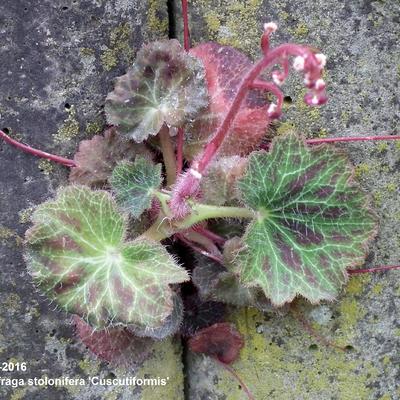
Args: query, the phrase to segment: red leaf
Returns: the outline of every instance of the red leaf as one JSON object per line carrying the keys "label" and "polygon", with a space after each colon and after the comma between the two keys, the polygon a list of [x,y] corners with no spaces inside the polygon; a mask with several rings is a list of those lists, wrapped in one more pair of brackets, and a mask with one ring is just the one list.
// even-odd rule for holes
{"label": "red leaf", "polygon": [[188,341],[190,349],[194,352],[203,353],[212,357],[216,358],[223,363],[228,364],[232,363],[238,358],[240,350],[244,347],[244,340],[233,324],[227,323],[217,323],[209,327],[203,329],[199,331]]}
{"label": "red leaf", "polygon": [[153,340],[146,338],[140,338],[135,336],[125,328],[116,327],[103,330],[95,330],[81,318],[76,315],[72,317],[75,325],[77,336],[82,340],[83,344],[89,348],[95,355],[102,359],[114,364],[126,366],[135,363],[141,363],[147,356],[152,349]]}
{"label": "red leaf", "polygon": [[[200,149],[203,144],[208,142],[209,136],[213,134],[222,121],[236,94],[243,77],[253,64],[247,56],[234,48],[210,42],[197,46],[190,50],[190,53],[202,61],[205,67],[206,77],[210,99],[208,110],[187,129],[189,142],[185,151],[187,157],[192,158]],[[252,151],[260,142],[265,133],[269,121],[267,115],[268,104],[265,93],[259,90],[250,90],[247,95],[235,119],[227,137],[222,146],[221,155],[245,155]]]}

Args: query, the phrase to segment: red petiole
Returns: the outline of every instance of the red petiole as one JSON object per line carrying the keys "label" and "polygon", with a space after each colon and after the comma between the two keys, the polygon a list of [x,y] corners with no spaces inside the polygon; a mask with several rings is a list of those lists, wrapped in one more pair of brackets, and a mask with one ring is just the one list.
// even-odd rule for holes
{"label": "red petiole", "polygon": [[25,152],[39,157],[47,159],[68,167],[76,167],[77,165],[74,160],[72,160],[59,156],[48,153],[41,150],[35,149],[18,141],[13,139],[0,129],[0,137],[4,139],[8,143]]}

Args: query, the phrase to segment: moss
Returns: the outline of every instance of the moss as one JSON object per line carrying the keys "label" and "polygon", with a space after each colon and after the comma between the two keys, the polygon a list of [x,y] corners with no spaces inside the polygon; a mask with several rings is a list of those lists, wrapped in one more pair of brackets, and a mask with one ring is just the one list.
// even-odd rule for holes
{"label": "moss", "polygon": [[[255,309],[242,309],[236,311],[231,315],[230,320],[235,322],[238,329],[245,339],[245,346],[241,352],[240,358],[232,366],[252,392],[255,398],[273,400],[290,399],[331,398],[333,392],[338,399],[349,400],[366,400],[371,398],[372,390],[369,386],[370,380],[375,378],[378,374],[372,363],[352,359],[349,354],[337,351],[331,348],[318,347],[304,357],[305,347],[309,345],[305,344],[304,333],[298,327],[298,323],[289,316],[276,321],[265,334],[257,333],[257,326],[265,322],[263,314]],[[231,375],[224,370],[219,369],[219,378],[216,386],[219,394],[223,395],[230,400],[242,400],[244,395]]]}
{"label": "moss", "polygon": [[44,175],[48,176],[53,172],[54,168],[53,164],[48,160],[46,159],[41,159],[38,163],[38,168],[42,171]]}
{"label": "moss", "polygon": [[168,18],[160,13],[160,9],[161,11],[165,5],[165,2],[158,0],[150,0],[146,3],[148,3],[147,22],[147,26],[149,29],[150,36],[156,35],[159,39],[160,36],[168,36],[168,31],[169,25]]}
{"label": "moss", "polygon": [[155,343],[153,351],[153,356],[144,362],[142,368],[138,371],[137,376],[141,378],[147,377],[152,378],[167,378],[167,384],[164,386],[142,386],[141,400],[166,399],[182,398],[183,388],[183,376],[181,360],[181,349],[179,343],[173,339],[163,340]]}
{"label": "moss", "polygon": [[29,207],[27,208],[22,210],[18,212],[19,217],[19,221],[21,224],[25,224],[30,222],[31,216],[34,210],[34,207]]}
{"label": "moss", "polygon": [[115,27],[110,33],[109,44],[108,48],[100,55],[101,64],[106,71],[110,71],[112,69],[117,66],[119,60],[122,60],[129,64],[133,63],[134,52],[130,44],[131,42],[132,30],[131,26],[128,22]]}
{"label": "moss", "polygon": [[80,128],[79,123],[76,119],[76,111],[73,105],[68,111],[68,117],[64,120],[63,125],[59,129],[55,135],[53,135],[54,141],[57,143],[64,143],[76,137],[79,133]]}
{"label": "moss", "polygon": [[354,295],[360,295],[363,293],[365,285],[371,281],[371,276],[366,274],[367,275],[365,275],[359,274],[361,275],[356,275],[351,277],[345,289],[347,294]]}

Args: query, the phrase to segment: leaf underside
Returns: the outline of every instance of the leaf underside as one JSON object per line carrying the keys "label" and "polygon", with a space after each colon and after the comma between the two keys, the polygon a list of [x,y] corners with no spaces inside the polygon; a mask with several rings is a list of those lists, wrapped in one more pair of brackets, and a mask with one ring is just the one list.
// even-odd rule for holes
{"label": "leaf underside", "polygon": [[103,330],[98,330],[94,331],[92,327],[75,314],[73,317],[73,323],[75,326],[75,332],[84,345],[90,349],[97,357],[119,367],[131,368],[147,359],[153,348],[154,340],[147,338],[140,338],[135,336],[123,327],[115,327]]}
{"label": "leaf underside", "polygon": [[376,216],[367,206],[367,197],[352,180],[352,168],[345,154],[327,145],[310,148],[294,134],[275,138],[270,152],[255,152],[250,156],[247,170],[244,176],[239,182],[239,187],[244,203],[257,212],[257,218],[249,225],[243,238],[243,247],[238,252],[234,262],[240,269],[241,281],[248,286],[259,286],[274,305],[281,305],[292,300],[298,293],[314,303],[323,300],[331,300],[336,297],[340,288],[347,280],[347,269],[363,263],[366,255],[367,244],[376,232]]}
{"label": "leaf underside", "polygon": [[128,140],[117,133],[114,127],[105,130],[104,135],[97,135],[89,140],[84,140],[80,142],[78,151],[74,157],[77,167],[72,167],[69,177],[69,181],[74,184],[80,184],[89,186],[93,188],[104,188],[108,185],[108,180],[115,166],[122,160],[133,161],[138,154],[151,158],[151,153],[144,144],[139,144]]}
{"label": "leaf underside", "polygon": [[124,241],[126,233],[126,220],[119,212],[109,193],[102,191],[93,191],[83,186],[73,186],[60,189],[57,199],[41,204],[33,214],[34,226],[26,232],[26,260],[30,271],[39,289],[66,311],[82,316],[94,327],[100,329],[106,326],[135,323],[151,327],[160,327],[173,310],[173,291],[168,285],[185,281],[189,278],[187,272],[176,264],[172,258],[159,243],[139,239],[129,242]]}
{"label": "leaf underside", "polygon": [[133,163],[127,162],[123,162],[117,165],[114,170],[110,179],[111,187],[115,194],[118,205],[125,211],[130,213],[133,217],[138,218],[146,209],[150,208],[154,190],[159,188],[162,182],[161,173],[161,164],[154,165],[151,160],[141,157],[137,157]]}
{"label": "leaf underside", "polygon": [[[248,70],[252,68],[253,64],[247,56],[234,48],[210,42],[199,45],[190,50],[190,54],[201,60],[204,65],[209,96],[209,104],[207,110],[186,127],[186,138],[184,150],[187,158],[192,159],[210,139],[223,120],[235,97],[243,78]],[[265,93],[259,90],[250,90],[245,98],[219,151],[219,155],[246,155],[258,145],[265,134],[269,121],[267,115],[268,102]]]}
{"label": "leaf underside", "polygon": [[183,126],[185,122],[194,118],[207,106],[208,101],[206,88],[204,82],[204,70],[200,62],[189,54],[182,48],[177,40],[173,39],[154,42],[144,46],[138,53],[135,63],[123,76],[117,78],[114,90],[107,95],[105,109],[108,123],[117,126],[119,132],[133,139],[137,142],[141,142],[151,135],[156,135],[164,123],[170,126],[178,127]]}
{"label": "leaf underside", "polygon": [[244,347],[244,339],[233,324],[223,322],[225,323],[217,323],[199,331],[188,341],[189,347],[191,351],[205,354],[209,356],[217,358],[220,361],[226,364],[230,364],[238,358],[240,350]]}

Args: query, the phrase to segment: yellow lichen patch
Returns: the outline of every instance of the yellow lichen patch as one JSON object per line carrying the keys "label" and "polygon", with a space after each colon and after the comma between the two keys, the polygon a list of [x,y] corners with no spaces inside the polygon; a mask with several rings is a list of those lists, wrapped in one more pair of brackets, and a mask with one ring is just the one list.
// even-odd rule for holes
{"label": "yellow lichen patch", "polygon": [[38,161],[38,168],[42,171],[44,175],[49,176],[53,171],[54,167],[52,163],[49,160],[45,159],[40,159],[42,160]]}
{"label": "yellow lichen patch", "polygon": [[152,357],[145,361],[143,365],[137,373],[137,378],[156,378],[167,379],[166,385],[161,385],[153,386],[149,385],[141,387],[141,400],[166,399],[180,399],[183,395],[183,375],[181,359],[181,348],[179,342],[173,339],[167,339],[155,343],[152,353]]}
{"label": "yellow lichen patch", "polygon": [[76,111],[73,105],[68,111],[68,117],[64,121],[62,125],[57,132],[53,137],[56,143],[64,143],[72,139],[78,135],[80,127],[79,128],[79,123],[76,119]]}
{"label": "yellow lichen patch", "polygon": [[100,361],[86,358],[81,360],[78,364],[81,370],[85,372],[88,376],[93,376],[99,373]]}
{"label": "yellow lichen patch", "polygon": [[360,163],[362,164],[357,165],[355,169],[355,178],[358,179],[362,178],[365,175],[369,172],[370,172],[370,168],[369,164],[365,163]]}
{"label": "yellow lichen patch", "polygon": [[351,296],[346,296],[340,300],[339,305],[340,315],[339,319],[340,325],[339,333],[340,331],[340,337],[338,337],[338,344],[344,346],[348,344],[354,338],[356,334],[356,330],[358,321],[362,319],[366,312],[362,305],[358,303],[356,299]]}
{"label": "yellow lichen patch", "polygon": [[262,32],[262,25],[257,17],[263,4],[263,0],[252,0],[240,1],[222,0],[217,12],[215,10],[215,2],[208,0],[196,0],[191,3],[203,17],[207,28],[207,38],[218,42],[224,45],[229,45],[242,50],[253,57],[259,54],[259,43]]}
{"label": "yellow lichen patch", "polygon": [[128,64],[133,62],[134,51],[131,45],[131,41],[132,31],[130,23],[125,23],[118,26],[111,31],[110,36],[108,49],[103,52],[100,57],[103,68],[107,71],[109,71],[116,66],[119,60],[124,60]]}
{"label": "yellow lichen patch", "polygon": [[384,287],[383,283],[377,283],[377,284],[373,286],[372,291],[372,293],[376,295],[380,295],[382,292],[384,288]]}
{"label": "yellow lichen patch", "polygon": [[30,219],[32,214],[34,210],[34,207],[29,207],[27,208],[22,210],[18,212],[19,217],[19,221],[21,224],[25,224],[30,222]]}
{"label": "yellow lichen patch", "polygon": [[23,239],[13,230],[5,226],[1,225],[0,226],[0,242],[4,244],[6,244],[10,246],[11,244],[10,240],[13,239],[15,240],[15,244],[18,246],[22,245],[23,241]]}
{"label": "yellow lichen patch", "polygon": [[281,124],[280,122],[276,129],[276,134],[279,135],[284,135],[295,130],[295,126],[293,123],[289,122],[282,122]]}
{"label": "yellow lichen patch", "polygon": [[164,8],[166,3],[162,1],[158,0],[149,0],[148,5],[147,18],[148,36],[153,37],[153,36],[158,38],[161,36],[166,36],[167,38],[168,32],[168,27],[169,25],[167,17],[160,14],[160,10]]}
{"label": "yellow lichen patch", "polygon": [[27,388],[17,388],[11,395],[10,400],[22,400],[26,394],[27,392]]}
{"label": "yellow lichen patch", "polygon": [[20,309],[21,307],[21,300],[17,293],[12,293],[8,295],[8,297],[4,300],[3,305],[6,310],[8,310],[15,311]]}
{"label": "yellow lichen patch", "polygon": [[[330,398],[334,392],[338,399],[349,400],[366,400],[371,398],[372,389],[368,386],[369,382],[377,376],[378,372],[371,363],[353,359],[350,354],[338,351],[330,347],[317,346],[312,350],[308,350],[310,343],[309,336],[290,315],[270,321],[265,321],[264,316],[261,312],[253,309],[242,309],[234,312],[230,318],[236,325],[245,340],[245,345],[238,360],[232,366],[257,399],[279,400],[284,399]],[[218,392],[230,400],[241,400],[246,397],[230,374],[221,369],[217,386]],[[257,328],[261,325],[265,326],[263,333],[257,333]]]}
{"label": "yellow lichen patch", "polygon": [[301,23],[296,26],[296,27],[293,31],[293,33],[296,37],[301,38],[307,35],[309,31],[309,29],[305,23]]}
{"label": "yellow lichen patch", "polygon": [[104,121],[99,119],[91,122],[88,122],[86,125],[85,131],[87,135],[92,136],[96,134],[100,134],[103,129],[104,125]]}
{"label": "yellow lichen patch", "polygon": [[393,182],[388,184],[387,183],[386,188],[389,193],[393,193],[397,191],[398,185],[395,183]]}

